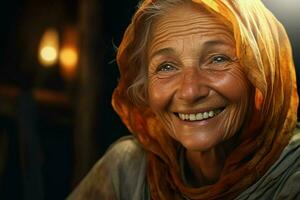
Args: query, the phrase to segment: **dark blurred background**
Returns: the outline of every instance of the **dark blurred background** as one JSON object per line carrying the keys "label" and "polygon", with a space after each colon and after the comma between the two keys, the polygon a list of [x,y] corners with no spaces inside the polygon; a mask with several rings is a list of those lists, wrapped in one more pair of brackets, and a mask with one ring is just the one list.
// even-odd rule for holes
{"label": "dark blurred background", "polygon": [[[24,199],[28,200],[53,199],[64,199],[105,151],[110,144],[118,138],[129,133],[111,107],[111,99],[112,91],[116,87],[119,75],[115,59],[116,49],[136,7],[138,0],[11,0],[1,4],[0,59],[0,199]],[[297,0],[264,0],[266,4],[285,26],[290,37],[294,52],[295,65],[300,67],[300,22],[300,7]]]}

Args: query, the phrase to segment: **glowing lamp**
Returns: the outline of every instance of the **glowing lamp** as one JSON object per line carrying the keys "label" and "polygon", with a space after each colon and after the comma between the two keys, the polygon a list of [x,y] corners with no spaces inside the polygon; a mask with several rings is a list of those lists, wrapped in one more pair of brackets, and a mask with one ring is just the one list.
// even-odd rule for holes
{"label": "glowing lamp", "polygon": [[39,61],[43,66],[48,67],[52,66],[55,64],[56,64],[58,57],[59,41],[59,37],[57,32],[55,29],[49,28],[51,29],[46,30],[41,39],[39,47]]}
{"label": "glowing lamp", "polygon": [[77,51],[75,47],[63,47],[60,52],[60,54],[59,59],[62,66],[68,69],[74,68],[77,65],[78,57]]}
{"label": "glowing lamp", "polygon": [[76,27],[68,26],[67,28],[66,26],[62,36],[62,43],[61,48],[59,54],[60,71],[63,78],[67,81],[71,81],[75,78],[78,61],[79,57],[78,52],[77,41],[78,43],[78,35]]}

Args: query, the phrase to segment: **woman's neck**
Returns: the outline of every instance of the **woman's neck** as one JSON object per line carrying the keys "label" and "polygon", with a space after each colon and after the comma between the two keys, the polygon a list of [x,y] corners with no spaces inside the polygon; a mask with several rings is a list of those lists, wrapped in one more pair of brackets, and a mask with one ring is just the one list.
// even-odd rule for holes
{"label": "woman's neck", "polygon": [[186,158],[190,171],[190,176],[189,177],[195,180],[190,181],[198,186],[207,185],[215,183],[219,178],[221,174],[223,169],[226,156],[225,151],[220,147],[216,147],[203,152],[186,150]]}

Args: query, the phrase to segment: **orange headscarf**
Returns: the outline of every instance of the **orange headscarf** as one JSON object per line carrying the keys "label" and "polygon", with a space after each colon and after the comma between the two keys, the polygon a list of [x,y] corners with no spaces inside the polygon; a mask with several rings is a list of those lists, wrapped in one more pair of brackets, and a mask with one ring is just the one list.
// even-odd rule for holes
{"label": "orange headscarf", "polygon": [[199,3],[210,11],[223,17],[232,24],[236,42],[237,54],[247,77],[255,88],[255,97],[250,122],[242,131],[236,148],[231,152],[226,161],[220,179],[214,184],[198,188],[189,187],[183,182],[178,161],[178,144],[166,133],[160,122],[147,106],[138,106],[131,101],[127,91],[135,76],[132,72],[132,67],[142,65],[141,61],[137,59],[130,59],[141,33],[144,21],[143,12],[149,5],[153,4],[156,0],[145,0],[136,13],[124,36],[118,51],[117,60],[120,69],[121,77],[118,85],[114,92],[112,101],[114,108],[130,131],[135,135],[143,146],[148,152],[148,160],[147,177],[152,199],[181,199],[185,196],[191,199],[232,199],[258,180],[270,167],[277,159],[288,142],[296,125],[298,100],[295,71],[290,44],[285,30],[269,10],[267,10],[260,0],[220,0],[216,1],[210,0],[194,0],[195,3]]}

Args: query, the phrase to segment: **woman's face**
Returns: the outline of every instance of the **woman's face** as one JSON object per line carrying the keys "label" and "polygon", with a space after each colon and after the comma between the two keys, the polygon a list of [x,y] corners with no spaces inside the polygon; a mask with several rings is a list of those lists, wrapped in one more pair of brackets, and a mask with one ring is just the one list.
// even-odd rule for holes
{"label": "woman's face", "polygon": [[194,4],[189,4],[178,7],[172,9],[165,15],[156,20],[153,26],[151,38],[147,54],[149,62],[148,69],[148,86],[149,104],[151,108],[155,113],[170,135],[188,149],[192,150],[203,151],[208,150],[234,135],[239,129],[244,120],[247,109],[250,90],[250,86],[236,57],[235,41],[231,30],[222,20],[211,14],[198,5]]}

